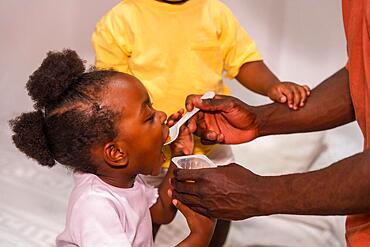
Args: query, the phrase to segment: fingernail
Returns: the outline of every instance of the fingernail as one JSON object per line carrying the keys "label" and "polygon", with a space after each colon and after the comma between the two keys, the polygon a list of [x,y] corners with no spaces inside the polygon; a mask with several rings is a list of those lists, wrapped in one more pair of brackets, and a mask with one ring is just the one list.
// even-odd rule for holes
{"label": "fingernail", "polygon": [[173,190],[169,189],[167,191],[168,196],[171,198],[172,198],[172,191]]}
{"label": "fingernail", "polygon": [[175,198],[173,201],[172,199],[172,203],[176,206],[177,206],[178,202]]}

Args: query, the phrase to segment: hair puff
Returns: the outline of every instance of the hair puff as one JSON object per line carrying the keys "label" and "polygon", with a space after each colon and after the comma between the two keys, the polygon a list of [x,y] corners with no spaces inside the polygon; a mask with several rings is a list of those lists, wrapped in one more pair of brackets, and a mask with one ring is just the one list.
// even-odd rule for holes
{"label": "hair puff", "polygon": [[55,165],[55,161],[48,147],[47,142],[46,136],[44,130],[44,118],[43,114],[40,110],[21,114],[21,115],[16,118],[10,121],[10,125],[14,133],[12,137],[13,141],[17,148],[23,152],[29,157],[34,159],[38,161],[41,165],[51,167]]}
{"label": "hair puff", "polygon": [[72,50],[66,49],[61,52],[48,52],[40,67],[29,77],[26,87],[30,96],[35,102],[35,109],[43,109],[48,103],[57,101],[64,92],[73,84],[75,79],[82,75],[85,71],[84,61],[80,59],[77,53]]}

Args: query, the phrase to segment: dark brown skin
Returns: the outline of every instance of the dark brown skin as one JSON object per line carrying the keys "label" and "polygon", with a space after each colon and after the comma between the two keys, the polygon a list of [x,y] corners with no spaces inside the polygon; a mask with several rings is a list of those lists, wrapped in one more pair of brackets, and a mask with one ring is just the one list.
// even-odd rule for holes
{"label": "dark brown skin", "polygon": [[[279,176],[259,176],[236,164],[211,169],[189,170],[175,170],[175,178],[172,183],[174,188],[173,197],[177,198],[199,212],[217,218],[236,220],[245,219],[249,217],[282,213],[287,214],[326,215],[345,215],[370,212],[370,196],[368,192],[370,188],[370,149],[335,163],[326,168],[316,171],[304,173]],[[354,121],[355,117],[349,90],[348,73],[344,67],[314,89],[305,107],[296,112],[290,111],[285,107],[276,103],[257,107],[252,107],[234,98],[220,96],[213,100],[207,100],[202,105],[198,96],[190,96],[187,100],[187,105],[190,110],[194,105],[204,112],[192,120],[191,128],[195,129],[195,121],[197,121],[200,135],[209,142],[238,143],[250,141],[260,136],[275,134],[283,134],[324,130],[336,127]],[[183,182],[194,179],[195,183]]]}

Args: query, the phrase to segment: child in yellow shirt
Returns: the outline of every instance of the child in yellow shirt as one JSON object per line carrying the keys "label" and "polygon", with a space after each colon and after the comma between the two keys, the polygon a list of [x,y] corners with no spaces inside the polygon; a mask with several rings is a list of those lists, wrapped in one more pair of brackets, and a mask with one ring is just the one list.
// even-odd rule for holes
{"label": "child in yellow shirt", "polygon": [[[295,110],[303,106],[309,94],[309,87],[287,82],[282,83],[268,68],[264,63],[252,39],[238,22],[229,9],[221,2],[217,0],[159,1],[152,0],[124,0],[109,11],[98,23],[92,38],[93,44],[96,54],[96,66],[100,69],[113,69],[133,75],[141,80],[148,90],[152,99],[154,106],[163,110],[168,114],[175,112],[184,105],[186,96],[190,94],[202,94],[210,89],[218,94],[229,94],[229,89],[223,84],[223,75],[229,78],[235,78],[245,87],[257,93],[267,96],[274,101],[285,103],[291,108]],[[221,145],[213,146],[202,146],[197,138],[194,153],[206,153],[217,165],[221,165],[233,162],[233,157],[230,147]],[[218,226],[215,231],[220,238],[210,244],[213,246],[222,246],[227,234],[229,224],[224,222],[223,233],[218,233]]]}

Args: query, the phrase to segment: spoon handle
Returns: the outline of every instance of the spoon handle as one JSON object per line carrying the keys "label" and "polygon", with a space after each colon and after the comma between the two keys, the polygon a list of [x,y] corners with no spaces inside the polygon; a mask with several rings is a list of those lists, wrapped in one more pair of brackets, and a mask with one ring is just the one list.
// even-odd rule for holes
{"label": "spoon handle", "polygon": [[188,112],[185,113],[182,117],[173,127],[178,126],[180,127],[182,125],[187,121],[194,115],[199,111],[199,108],[194,107],[192,111]]}
{"label": "spoon handle", "polygon": [[[175,125],[179,127],[185,123],[187,121],[200,110],[198,109],[200,108],[194,107],[192,111],[188,112],[186,112],[183,116],[173,127],[175,127]],[[215,96],[215,92],[211,91],[207,91],[201,98],[202,99],[210,99],[214,97]]]}

